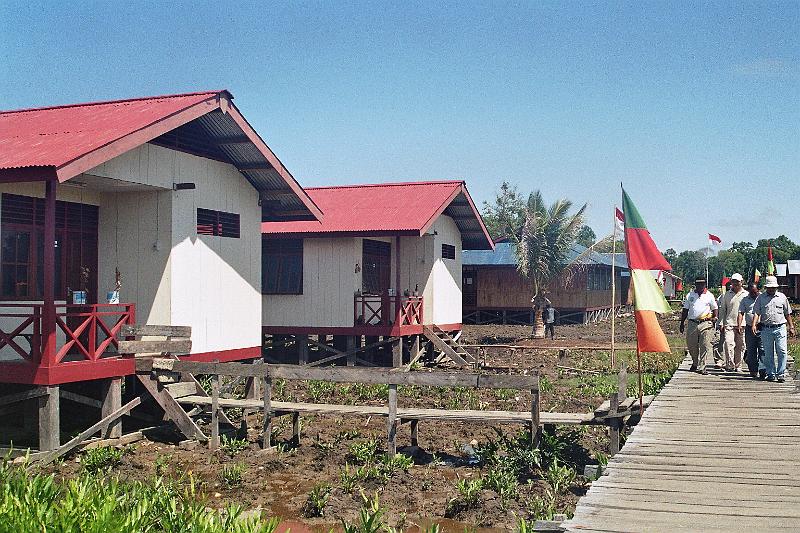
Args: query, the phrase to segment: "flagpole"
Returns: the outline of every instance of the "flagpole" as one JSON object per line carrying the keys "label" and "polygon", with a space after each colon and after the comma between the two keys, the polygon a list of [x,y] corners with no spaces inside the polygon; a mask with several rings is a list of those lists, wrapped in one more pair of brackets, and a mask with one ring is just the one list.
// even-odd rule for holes
{"label": "flagpole", "polygon": [[638,385],[638,391],[640,410],[640,416],[644,413],[643,406],[643,387],[642,374],[641,353],[638,344],[638,339],[637,342],[637,363]]}
{"label": "flagpole", "polygon": [[616,308],[616,278],[615,276],[616,238],[617,218],[616,207],[612,215],[612,253],[611,276],[611,307],[612,311],[611,322],[611,367],[612,371],[616,369],[615,346],[615,321],[617,309]]}
{"label": "flagpole", "polygon": [[709,260],[708,256],[711,245],[711,240],[709,236],[708,245],[706,248],[705,257],[705,275],[706,283],[708,284],[710,280],[709,279]]}

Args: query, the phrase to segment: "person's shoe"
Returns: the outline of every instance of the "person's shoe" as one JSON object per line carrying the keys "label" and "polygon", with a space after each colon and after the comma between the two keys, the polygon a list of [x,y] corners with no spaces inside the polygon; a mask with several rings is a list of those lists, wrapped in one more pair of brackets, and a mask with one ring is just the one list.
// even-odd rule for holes
{"label": "person's shoe", "polygon": [[759,379],[764,380],[766,377],[766,372],[762,370],[758,372]]}
{"label": "person's shoe", "polygon": [[705,369],[702,370],[698,372],[702,375],[707,375],[710,373]]}
{"label": "person's shoe", "polygon": [[777,382],[779,383],[783,383],[785,382],[785,378],[782,376],[778,376],[776,379]]}
{"label": "person's shoe", "polygon": [[769,375],[766,377],[766,381],[773,382],[775,381],[775,377],[771,375]]}
{"label": "person's shoe", "polygon": [[697,371],[697,365],[693,365],[695,364],[691,365],[690,370],[690,371],[694,372]]}
{"label": "person's shoe", "polygon": [[750,372],[750,375],[752,379],[757,379],[758,377],[758,373],[756,372]]}

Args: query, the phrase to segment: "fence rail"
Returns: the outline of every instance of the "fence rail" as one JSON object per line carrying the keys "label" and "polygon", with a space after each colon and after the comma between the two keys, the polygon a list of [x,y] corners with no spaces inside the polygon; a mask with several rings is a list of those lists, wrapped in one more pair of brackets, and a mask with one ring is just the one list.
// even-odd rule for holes
{"label": "fence rail", "polygon": [[392,324],[401,326],[418,325],[423,324],[423,297],[419,296],[358,295],[354,295],[354,325],[388,325]]}

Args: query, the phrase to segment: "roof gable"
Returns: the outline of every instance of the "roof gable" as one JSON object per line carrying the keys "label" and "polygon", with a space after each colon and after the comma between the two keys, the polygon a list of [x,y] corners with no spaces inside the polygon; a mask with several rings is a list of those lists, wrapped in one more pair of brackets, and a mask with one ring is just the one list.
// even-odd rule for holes
{"label": "roof gable", "polygon": [[287,235],[318,236],[424,234],[439,216],[444,214],[452,217],[462,233],[463,248],[485,249],[490,248],[492,244],[481,218],[470,197],[463,181],[435,181],[431,182],[416,182],[307,188],[306,192],[325,214],[324,221],[270,222],[262,223],[262,233],[276,236]]}
{"label": "roof gable", "polygon": [[232,95],[224,90],[0,112],[0,181],[22,181],[56,179],[62,183],[146,142],[155,142],[164,146],[222,160],[236,166],[262,195],[275,212],[292,213],[288,216],[319,218],[323,215],[283,165],[232,103]]}

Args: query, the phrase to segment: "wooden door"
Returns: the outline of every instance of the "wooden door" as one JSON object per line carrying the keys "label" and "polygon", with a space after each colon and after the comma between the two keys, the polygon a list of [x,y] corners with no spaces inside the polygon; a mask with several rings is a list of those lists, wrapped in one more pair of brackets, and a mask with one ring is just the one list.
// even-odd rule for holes
{"label": "wooden door", "polygon": [[468,270],[464,269],[462,275],[462,283],[463,305],[465,307],[477,307],[477,281],[478,273],[477,269],[472,269]]}
{"label": "wooden door", "polygon": [[391,285],[391,244],[385,242],[366,239],[363,240],[362,263],[362,293],[368,295],[383,295],[388,293],[388,289]]}

